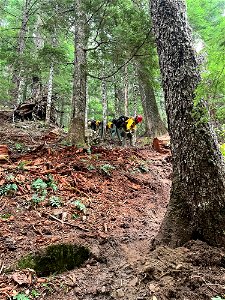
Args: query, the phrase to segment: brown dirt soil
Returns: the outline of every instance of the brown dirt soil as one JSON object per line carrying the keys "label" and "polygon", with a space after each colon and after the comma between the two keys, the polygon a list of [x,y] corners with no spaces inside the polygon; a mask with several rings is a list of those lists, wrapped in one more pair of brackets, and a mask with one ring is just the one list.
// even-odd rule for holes
{"label": "brown dirt soil", "polygon": [[[143,145],[140,140],[138,148],[100,147],[92,147],[89,155],[86,149],[79,149],[73,146],[62,146],[64,136],[60,130],[46,128],[31,122],[25,122],[14,127],[9,124],[0,129],[0,144],[7,144],[11,151],[9,160],[0,162],[0,221],[1,225],[0,238],[0,300],[9,299],[16,295],[18,299],[39,299],[90,300],[94,299],[155,300],[173,299],[180,300],[205,300],[218,296],[218,300],[225,297],[225,262],[224,249],[213,248],[200,241],[191,241],[182,247],[174,249],[162,246],[152,251],[151,242],[159,228],[169,199],[171,168],[169,154],[160,154],[152,150],[151,145]],[[62,243],[72,243],[88,247],[91,252],[90,258],[79,268],[56,275],[38,278],[32,269],[19,270],[16,266],[18,259],[28,253],[32,253],[49,245]],[[31,200],[36,191],[32,184],[37,179],[41,179],[45,182],[55,184],[57,191],[50,185],[46,188],[47,194],[41,202],[36,204]],[[56,208],[48,200],[53,196],[60,198],[62,204]],[[86,209],[80,211],[74,202],[84,203]],[[5,188],[14,185],[16,190]],[[28,298],[18,298],[22,294]]]}

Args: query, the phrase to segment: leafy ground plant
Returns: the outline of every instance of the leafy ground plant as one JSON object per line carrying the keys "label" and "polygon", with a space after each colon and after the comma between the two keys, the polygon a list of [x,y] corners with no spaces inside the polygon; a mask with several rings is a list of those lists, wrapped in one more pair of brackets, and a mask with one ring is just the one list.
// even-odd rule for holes
{"label": "leafy ground plant", "polygon": [[[32,202],[35,204],[37,204],[45,200],[47,195],[48,191],[49,188],[53,190],[54,192],[57,191],[58,187],[51,174],[48,174],[46,180],[39,178],[38,178],[32,182],[31,186],[32,188],[35,192],[32,196]],[[60,200],[58,197],[54,196],[52,196],[49,201],[52,206],[56,206],[58,207],[61,205]]]}
{"label": "leafy ground plant", "polygon": [[79,211],[81,211],[85,213],[86,212],[86,208],[85,204],[84,204],[79,200],[74,201],[73,203]]}
{"label": "leafy ground plant", "polygon": [[103,173],[107,175],[111,175],[111,172],[114,168],[115,170],[115,167],[109,164],[105,164],[101,166],[100,165],[100,170],[104,172]]}
{"label": "leafy ground plant", "polygon": [[13,297],[13,299],[20,300],[30,300],[30,299],[27,295],[23,293],[21,293],[17,294],[17,295]]}
{"label": "leafy ground plant", "polygon": [[55,196],[51,196],[49,199],[49,202],[51,206],[56,207],[60,207],[61,205],[61,199],[59,197]]}
{"label": "leafy ground plant", "polygon": [[47,193],[47,185],[41,178],[37,178],[39,179],[34,180],[31,185],[32,189],[36,191],[32,196],[32,202],[35,204],[37,204],[45,200]]}
{"label": "leafy ground plant", "polygon": [[0,188],[0,196],[4,195],[8,196],[10,195],[14,195],[18,189],[18,188],[17,184],[13,183],[9,183],[9,184],[4,185],[1,187]]}

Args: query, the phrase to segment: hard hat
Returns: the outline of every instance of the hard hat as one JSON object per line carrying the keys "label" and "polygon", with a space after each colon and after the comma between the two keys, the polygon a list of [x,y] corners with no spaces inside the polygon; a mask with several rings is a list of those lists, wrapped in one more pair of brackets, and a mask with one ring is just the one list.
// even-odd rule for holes
{"label": "hard hat", "polygon": [[138,115],[137,117],[136,115],[135,122],[138,123],[142,122],[143,118],[141,115]]}

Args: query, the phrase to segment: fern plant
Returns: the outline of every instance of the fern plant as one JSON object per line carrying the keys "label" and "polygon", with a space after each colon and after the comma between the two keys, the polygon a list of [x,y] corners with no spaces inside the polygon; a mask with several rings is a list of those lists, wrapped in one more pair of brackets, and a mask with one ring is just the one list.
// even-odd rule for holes
{"label": "fern plant", "polygon": [[56,207],[60,207],[61,205],[61,199],[59,197],[55,196],[51,196],[49,199],[49,203],[50,201],[51,206]]}
{"label": "fern plant", "polygon": [[86,212],[86,208],[85,204],[84,204],[79,200],[74,201],[73,203],[76,207],[77,209],[81,211]]}

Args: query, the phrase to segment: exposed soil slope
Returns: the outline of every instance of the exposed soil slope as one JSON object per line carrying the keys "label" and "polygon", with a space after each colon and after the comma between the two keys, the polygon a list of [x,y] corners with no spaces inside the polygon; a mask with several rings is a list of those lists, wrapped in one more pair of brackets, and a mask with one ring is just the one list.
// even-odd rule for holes
{"label": "exposed soil slope", "polygon": [[[140,145],[136,148],[102,147],[92,147],[91,152],[71,146],[62,146],[63,137],[60,131],[43,128],[31,123],[23,123],[20,128],[7,125],[0,130],[1,144],[8,144],[11,150],[9,161],[2,161],[0,165],[0,189],[1,193],[0,220],[1,225],[0,238],[0,299],[6,299],[17,294],[26,294],[28,299],[47,299],[84,300],[99,299],[149,300],[178,299],[182,300],[207,299],[217,296],[224,297],[225,291],[225,259],[223,249],[212,248],[199,241],[190,241],[186,246],[173,250],[163,246],[151,252],[151,241],[159,228],[169,199],[171,168],[169,154],[160,154],[152,150],[151,145]],[[70,243],[87,246],[91,251],[91,257],[79,268],[46,278],[40,278],[30,269],[18,270],[15,266],[19,258],[28,253],[37,251],[51,244]],[[37,188],[39,182],[47,185]]]}

